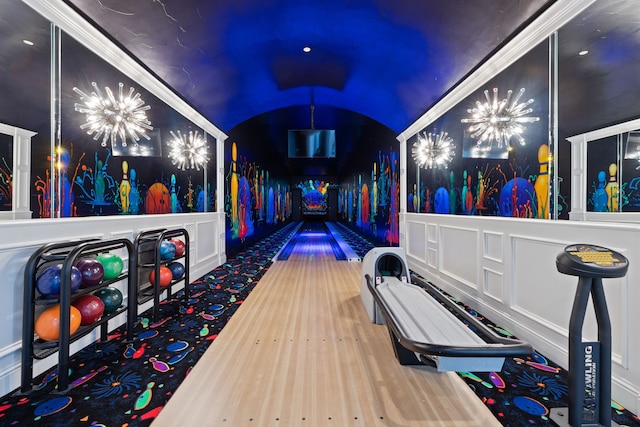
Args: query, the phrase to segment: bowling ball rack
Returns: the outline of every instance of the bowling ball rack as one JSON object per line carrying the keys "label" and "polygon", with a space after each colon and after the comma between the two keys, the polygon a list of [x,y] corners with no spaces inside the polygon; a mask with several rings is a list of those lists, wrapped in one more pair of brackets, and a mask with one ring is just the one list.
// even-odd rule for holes
{"label": "bowling ball rack", "polygon": [[[172,286],[184,281],[184,302],[189,300],[189,268],[190,262],[189,235],[186,229],[182,228],[176,229],[160,229],[150,230],[139,233],[133,243],[136,277],[137,281],[136,292],[136,298],[138,306],[153,299],[153,321],[157,322],[159,318],[159,310],[161,301],[172,296]],[[149,279],[150,270],[154,271],[154,277],[160,278],[160,267],[169,265],[173,262],[183,262],[185,272],[180,278],[173,280],[166,286],[160,286],[160,280],[156,280],[152,284]],[[169,240],[178,238],[182,239],[185,246],[183,255],[167,257],[164,246]]]}
{"label": "bowling ball rack", "polygon": [[[134,275],[128,274],[135,269],[135,261],[133,255],[133,244],[127,239],[114,239],[108,240],[90,239],[46,244],[35,251],[27,261],[24,274],[23,319],[22,338],[21,385],[18,393],[27,394],[33,390],[33,373],[34,361],[44,359],[57,354],[58,360],[58,374],[57,387],[59,392],[63,392],[69,388],[69,372],[70,344],[99,328],[100,341],[108,341],[108,322],[113,318],[127,311],[126,328],[126,336],[128,340],[133,340],[133,330],[136,320],[135,302],[131,299],[113,312],[103,316],[92,324],[79,327],[72,335],[70,331],[70,307],[74,299],[125,280],[128,296],[136,294],[136,281]],[[116,251],[125,254],[128,259],[128,268],[118,276],[72,292],[71,279],[72,268],[78,259]],[[45,341],[36,335],[35,325],[38,315],[46,309],[57,304],[60,306],[59,329],[59,339],[54,341]],[[60,276],[60,295],[41,295],[38,291],[36,285],[38,274],[53,264],[62,264]]]}

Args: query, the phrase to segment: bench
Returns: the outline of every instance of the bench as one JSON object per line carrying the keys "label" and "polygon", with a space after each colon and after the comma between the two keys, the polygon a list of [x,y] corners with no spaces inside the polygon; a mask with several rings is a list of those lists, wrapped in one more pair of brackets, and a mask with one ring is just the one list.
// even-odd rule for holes
{"label": "bench", "polygon": [[[505,357],[526,356],[533,352],[532,346],[522,341],[504,337],[497,334],[452,301],[433,286],[416,275],[412,275],[412,280],[420,285],[403,282],[392,276],[384,276],[379,283],[373,283],[371,276],[366,274],[367,285],[384,318],[392,339],[396,356],[402,365],[412,365],[423,363],[436,366],[438,371],[501,372]],[[464,323],[462,319],[483,335],[484,339]]]}

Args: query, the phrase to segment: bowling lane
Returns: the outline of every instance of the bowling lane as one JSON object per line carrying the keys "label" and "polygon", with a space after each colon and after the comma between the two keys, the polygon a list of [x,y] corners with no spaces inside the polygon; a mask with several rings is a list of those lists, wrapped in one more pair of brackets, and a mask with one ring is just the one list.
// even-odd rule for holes
{"label": "bowling lane", "polygon": [[289,261],[274,263],[206,352],[154,422],[153,427],[184,425],[230,426],[446,426],[501,426],[462,380],[455,373],[437,373],[432,368],[400,366],[396,361],[386,328],[369,322],[359,296],[360,264],[335,260],[329,244],[308,240],[297,243]]}
{"label": "bowling lane", "polygon": [[326,226],[324,222],[304,222],[296,233],[277,256],[277,260],[287,260],[291,257],[301,256],[305,257],[324,256],[333,256],[339,260],[347,260],[346,256],[330,231]]}

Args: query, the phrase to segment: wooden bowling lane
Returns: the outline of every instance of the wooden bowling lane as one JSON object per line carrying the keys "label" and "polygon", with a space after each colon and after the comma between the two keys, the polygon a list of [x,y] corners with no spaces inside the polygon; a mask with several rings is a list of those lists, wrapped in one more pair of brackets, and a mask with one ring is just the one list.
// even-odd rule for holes
{"label": "wooden bowling lane", "polygon": [[438,373],[429,368],[400,366],[395,359],[386,327],[370,323],[359,296],[360,263],[336,261],[329,246],[308,240],[298,243],[289,261],[275,262],[199,361],[154,422],[151,427],[197,426],[302,426],[306,427],[347,426],[501,426],[462,380],[452,373]]}

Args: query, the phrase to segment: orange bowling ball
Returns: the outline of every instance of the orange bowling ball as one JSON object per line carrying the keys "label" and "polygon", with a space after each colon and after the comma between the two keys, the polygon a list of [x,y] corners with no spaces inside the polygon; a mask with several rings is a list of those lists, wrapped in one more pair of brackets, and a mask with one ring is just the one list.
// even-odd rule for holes
{"label": "orange bowling ball", "polygon": [[160,214],[171,213],[171,203],[169,190],[167,188],[164,184],[157,182],[150,186],[145,199],[146,214]]}
{"label": "orange bowling ball", "polygon": [[[60,307],[58,304],[43,311],[36,320],[35,327],[35,333],[42,339],[48,341],[57,341],[60,337]],[[81,322],[81,313],[76,307],[70,306],[70,335],[77,331]]]}

